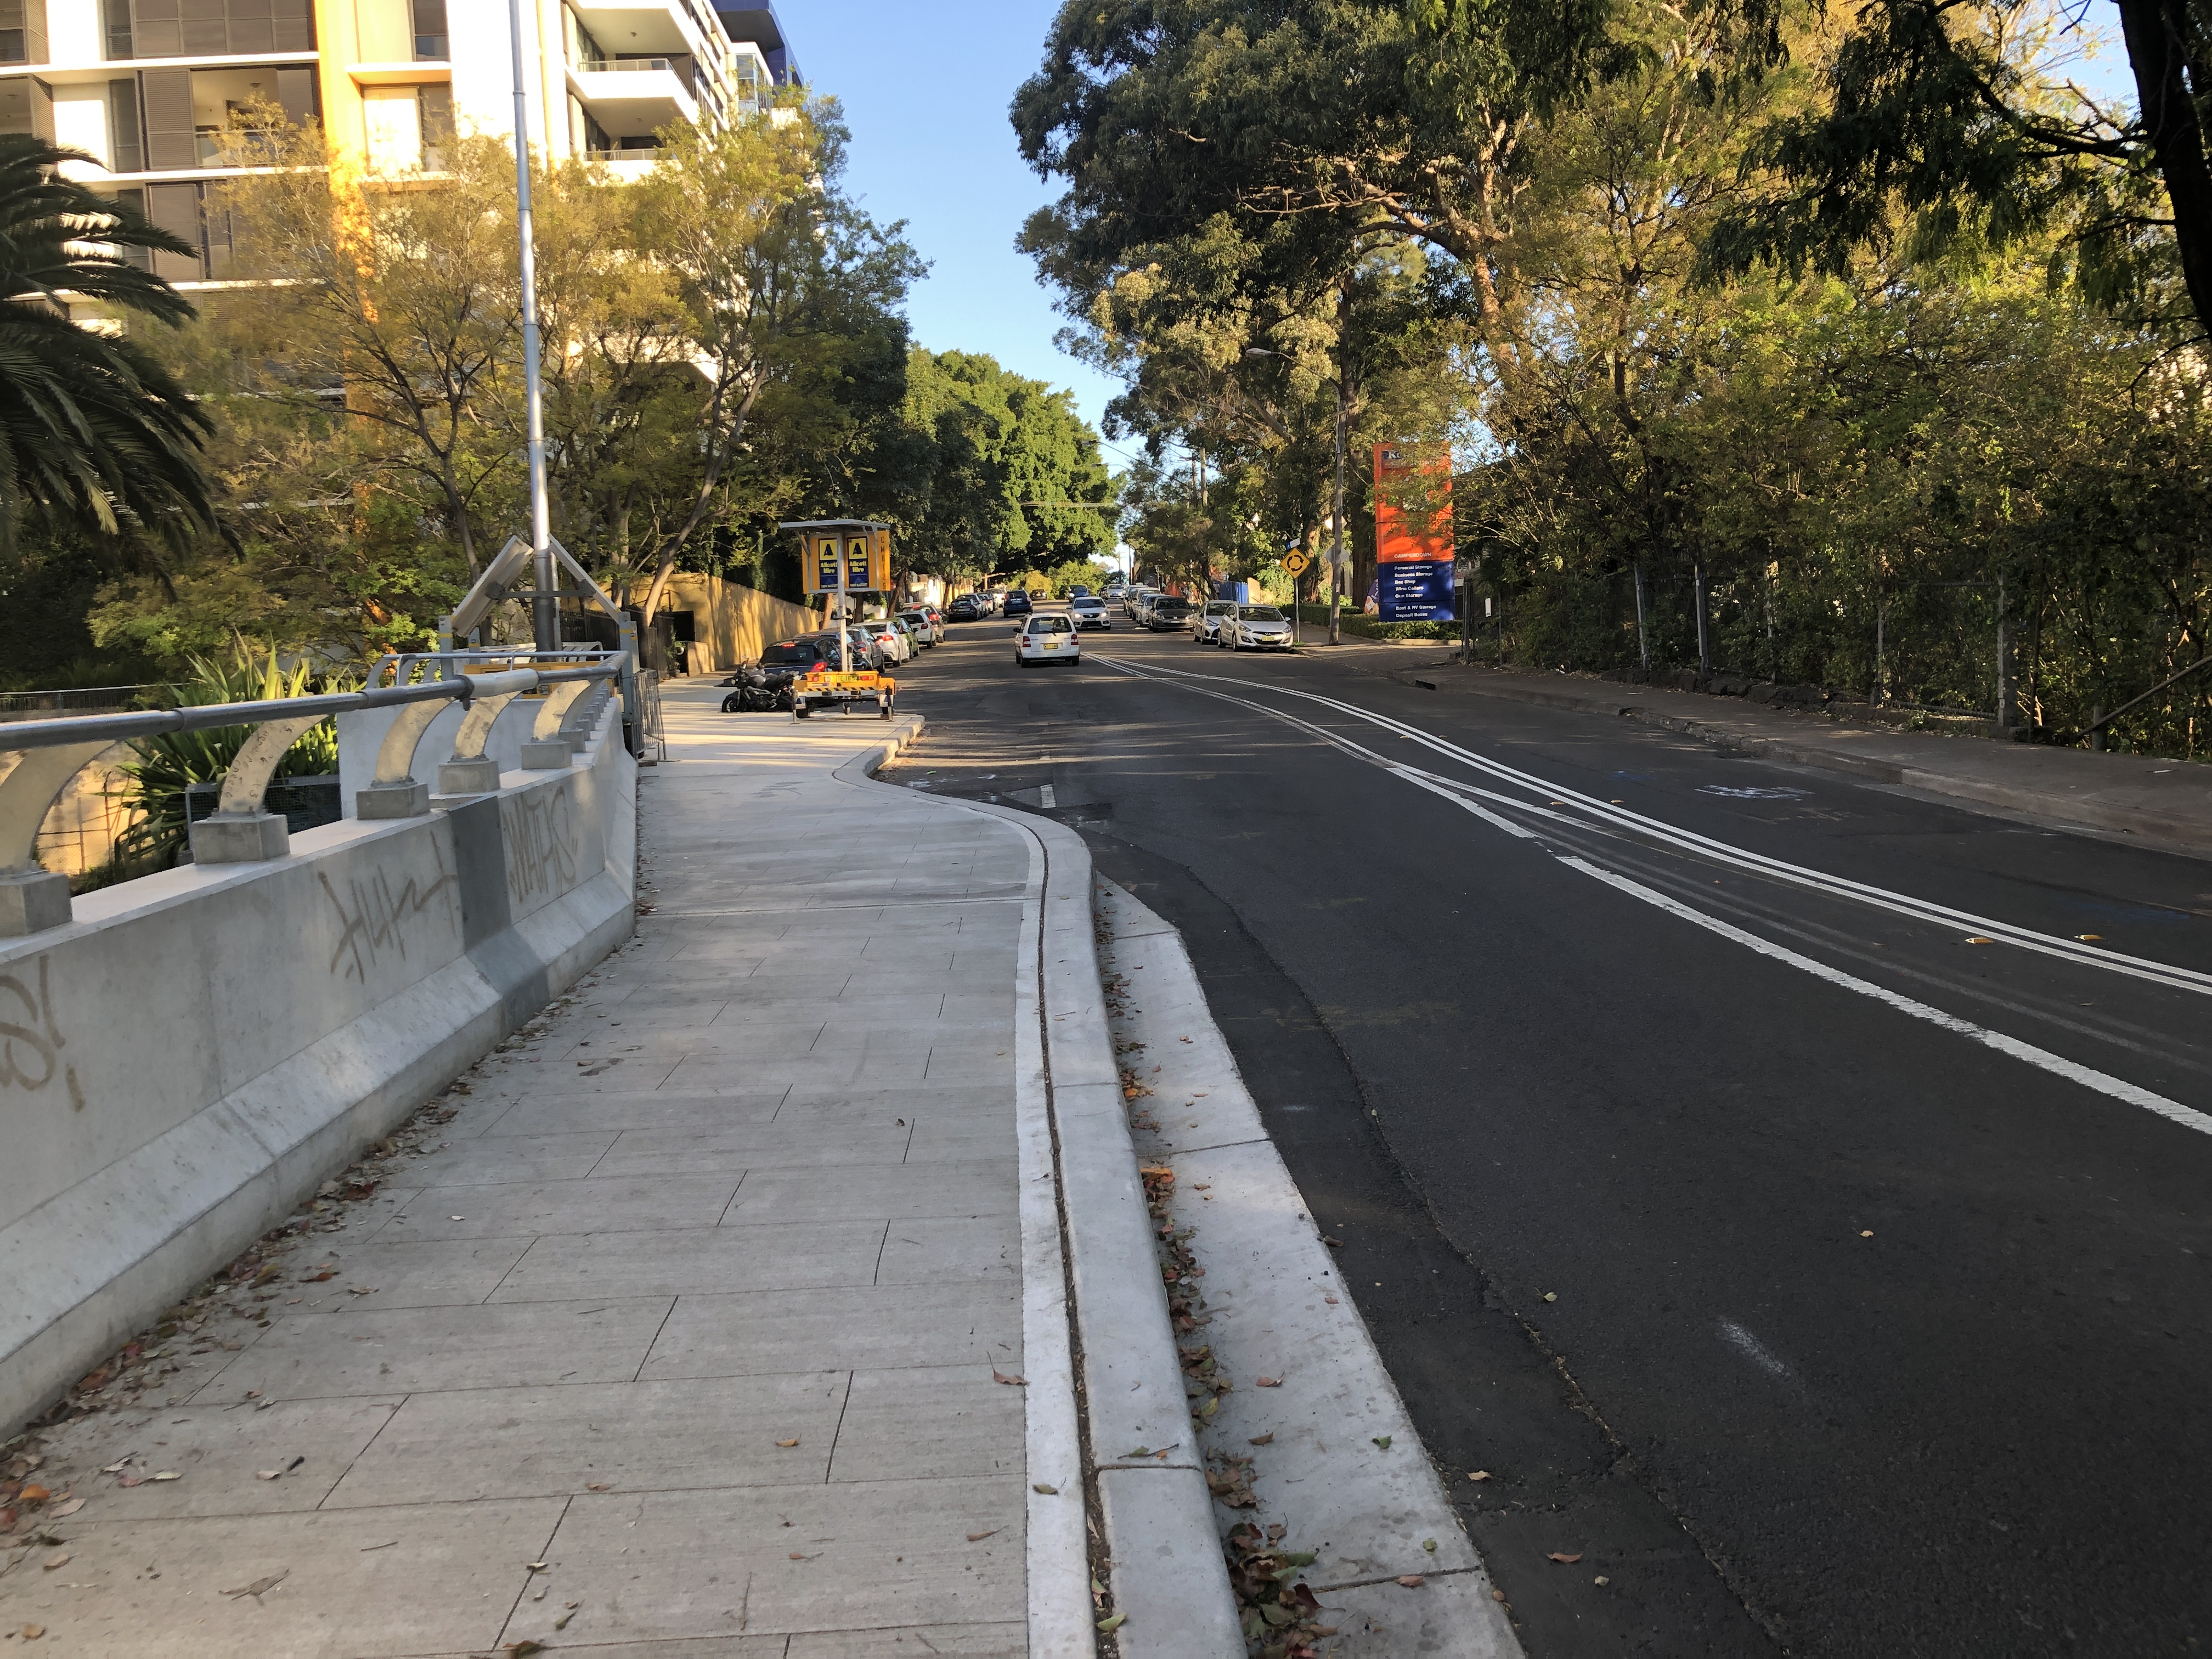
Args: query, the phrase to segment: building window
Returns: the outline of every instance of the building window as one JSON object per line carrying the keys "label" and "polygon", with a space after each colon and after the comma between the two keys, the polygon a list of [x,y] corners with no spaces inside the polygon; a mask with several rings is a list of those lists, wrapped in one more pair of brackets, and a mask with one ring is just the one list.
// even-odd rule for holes
{"label": "building window", "polygon": [[49,60],[46,0],[0,0],[0,64],[46,64]]}
{"label": "building window", "polygon": [[[315,46],[312,0],[108,0],[110,54],[153,58],[312,51]],[[127,36],[123,54],[115,53],[118,21],[125,21]]]}
{"label": "building window", "polygon": [[[137,82],[131,79],[118,79],[109,82],[107,104],[111,166],[115,173],[137,173],[145,170],[144,155],[140,131]],[[143,201],[132,204],[143,212]]]}
{"label": "building window", "polygon": [[424,84],[416,88],[422,167],[427,171],[443,171],[447,164],[448,149],[455,135],[450,87],[444,83]]}
{"label": "building window", "polygon": [[[146,211],[144,192],[139,190],[124,190],[117,191],[114,198],[119,210],[143,218]],[[151,252],[142,246],[117,248],[117,254],[126,263],[143,270],[150,270],[152,265]]]}
{"label": "building window", "polygon": [[101,0],[106,58],[112,61],[127,61],[134,56],[131,0]]}
{"label": "building window", "polygon": [[446,0],[412,0],[415,61],[446,62],[450,57]]}
{"label": "building window", "polygon": [[0,81],[0,132],[31,135],[47,143],[54,143],[56,135],[52,91],[46,82],[34,76],[21,76]]}

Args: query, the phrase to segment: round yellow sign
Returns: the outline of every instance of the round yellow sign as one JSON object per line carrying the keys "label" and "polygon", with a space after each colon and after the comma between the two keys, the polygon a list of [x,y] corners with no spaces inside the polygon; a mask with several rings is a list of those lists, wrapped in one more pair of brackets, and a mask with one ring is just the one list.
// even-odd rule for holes
{"label": "round yellow sign", "polygon": [[1281,561],[1281,566],[1286,572],[1295,577],[1302,574],[1311,563],[1310,557],[1302,550],[1293,550],[1285,553]]}

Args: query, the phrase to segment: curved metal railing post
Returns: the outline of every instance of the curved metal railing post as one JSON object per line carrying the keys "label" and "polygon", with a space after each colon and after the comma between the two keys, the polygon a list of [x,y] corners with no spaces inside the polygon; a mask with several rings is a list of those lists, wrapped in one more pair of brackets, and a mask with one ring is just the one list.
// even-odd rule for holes
{"label": "curved metal railing post", "polygon": [[457,732],[453,755],[439,767],[437,793],[441,797],[490,793],[499,789],[501,774],[497,760],[484,754],[485,746],[499,715],[517,695],[537,689],[540,677],[535,669],[520,669],[473,675],[467,711]]}
{"label": "curved metal railing post", "polygon": [[0,938],[21,937],[67,922],[72,918],[68,878],[40,869],[35,860],[36,838],[48,811],[77,772],[112,743],[105,738],[97,740],[0,753]]}

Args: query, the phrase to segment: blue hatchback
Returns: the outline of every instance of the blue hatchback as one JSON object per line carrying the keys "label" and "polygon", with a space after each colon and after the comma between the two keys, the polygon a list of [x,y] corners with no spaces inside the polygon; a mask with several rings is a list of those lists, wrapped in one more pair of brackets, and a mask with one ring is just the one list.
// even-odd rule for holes
{"label": "blue hatchback", "polygon": [[1034,608],[1030,599],[1025,592],[1018,590],[1009,592],[1005,603],[1003,614],[1009,617],[1030,615]]}

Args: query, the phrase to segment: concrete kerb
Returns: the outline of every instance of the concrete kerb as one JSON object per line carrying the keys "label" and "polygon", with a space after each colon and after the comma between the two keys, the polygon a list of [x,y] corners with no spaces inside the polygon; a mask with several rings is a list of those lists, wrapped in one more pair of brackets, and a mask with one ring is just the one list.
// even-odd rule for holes
{"label": "concrete kerb", "polygon": [[[1030,865],[1024,919],[1039,941],[1034,966],[1022,969],[1017,1023],[1037,1045],[1018,1051],[1018,1124],[1022,1143],[1024,1338],[1030,1471],[1029,1613],[1032,1656],[1090,1655],[1098,1650],[1091,1627],[1085,1509],[1060,1502],[1068,1489],[1036,1471],[1079,1468],[1098,1506],[1115,1612],[1127,1616],[1113,1637],[1122,1659],[1237,1659],[1246,1652],[1191,1425],[1146,1206],[1107,1028],[1091,911],[1091,859],[1079,836],[1060,823],[993,804],[933,795],[950,806],[1002,819],[1029,837]],[[870,775],[897,750],[886,745],[848,762],[832,775],[858,788],[890,790]],[[1074,1337],[1080,1337],[1079,1393],[1089,1409],[1079,1418]]]}
{"label": "concrete kerb", "polygon": [[[1938,770],[1838,751],[1820,744],[1753,735],[1595,690],[1553,692],[1504,682],[1451,687],[1460,693],[1575,712],[1610,714],[1698,739],[1731,751],[1814,768],[1948,801],[1966,804],[2037,823],[2138,836],[2202,854],[2204,829],[2200,822],[2136,807],[2117,807],[2055,796],[2046,791],[2006,787]],[[1422,684],[1419,669],[1382,668],[1382,677],[1409,687]]]}

